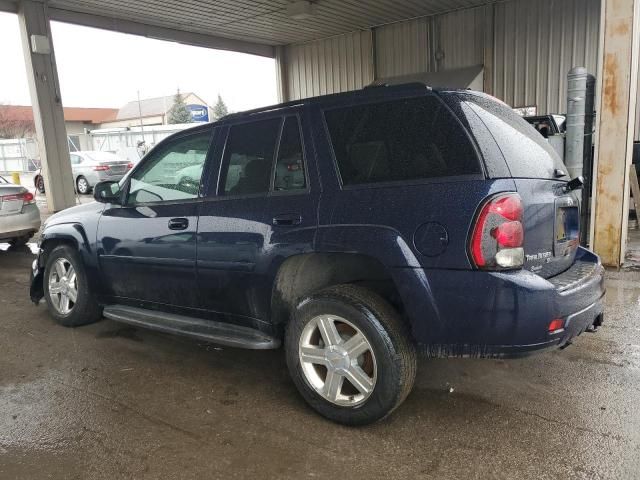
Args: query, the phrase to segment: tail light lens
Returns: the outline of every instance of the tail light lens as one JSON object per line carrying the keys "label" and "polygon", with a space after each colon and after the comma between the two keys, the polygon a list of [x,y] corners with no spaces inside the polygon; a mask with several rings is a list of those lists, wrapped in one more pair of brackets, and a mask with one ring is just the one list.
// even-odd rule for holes
{"label": "tail light lens", "polygon": [[22,193],[0,196],[0,201],[11,201],[22,200],[23,204],[35,204],[35,198],[32,193],[27,191]]}
{"label": "tail light lens", "polygon": [[130,162],[129,164],[128,162],[126,169],[127,167],[127,171],[128,170],[132,169],[134,165],[132,165],[134,164]]}
{"label": "tail light lens", "polygon": [[22,194],[23,202],[23,204],[33,204],[35,203],[35,199],[34,195],[30,192],[26,192]]}
{"label": "tail light lens", "polygon": [[472,260],[478,268],[488,270],[521,268],[524,263],[524,231],[522,222],[523,208],[519,194],[513,193],[499,195],[490,199],[482,208],[477,218],[472,235],[470,248]]}
{"label": "tail light lens", "polygon": [[94,171],[104,171],[109,170],[109,166],[105,165],[98,165],[93,168]]}
{"label": "tail light lens", "polygon": [[549,323],[548,330],[549,333],[557,333],[563,330],[564,330],[564,320],[562,319],[554,319]]}

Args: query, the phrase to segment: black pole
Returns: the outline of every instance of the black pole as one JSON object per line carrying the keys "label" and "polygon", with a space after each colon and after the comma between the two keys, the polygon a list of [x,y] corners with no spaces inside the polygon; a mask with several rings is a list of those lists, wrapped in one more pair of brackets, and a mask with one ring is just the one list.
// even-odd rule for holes
{"label": "black pole", "polygon": [[587,246],[590,220],[591,197],[593,173],[593,127],[595,119],[595,77],[589,73],[587,80],[587,90],[585,106],[585,132],[583,156],[583,174],[585,182],[582,192],[581,226],[580,241],[582,246]]}

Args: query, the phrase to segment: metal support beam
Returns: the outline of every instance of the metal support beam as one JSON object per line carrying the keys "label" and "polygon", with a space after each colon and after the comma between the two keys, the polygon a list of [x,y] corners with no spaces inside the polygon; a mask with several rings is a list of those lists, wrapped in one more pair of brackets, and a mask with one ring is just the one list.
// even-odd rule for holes
{"label": "metal support beam", "polygon": [[289,95],[286,53],[286,46],[277,46],[275,49],[275,57],[276,77],[278,101],[282,103],[290,100]]}
{"label": "metal support beam", "polygon": [[595,169],[591,231],[592,246],[607,266],[619,267],[624,261],[626,246],[629,205],[629,169],[632,159],[635,124],[635,108],[637,97],[639,40],[640,30],[640,0],[602,0],[599,64],[597,115]]}
{"label": "metal support beam", "polygon": [[142,36],[149,38],[175,42],[193,46],[239,52],[272,58],[275,56],[274,47],[269,45],[211,35],[155,25],[138,23],[133,21],[57,8],[49,8],[49,19],[56,21],[103,29],[111,31]]}
{"label": "metal support beam", "polygon": [[24,0],[20,4],[18,13],[22,43],[33,110],[34,120],[44,177],[48,207],[51,213],[75,205],[74,188],[61,97],[47,9],[45,4],[28,0]]}

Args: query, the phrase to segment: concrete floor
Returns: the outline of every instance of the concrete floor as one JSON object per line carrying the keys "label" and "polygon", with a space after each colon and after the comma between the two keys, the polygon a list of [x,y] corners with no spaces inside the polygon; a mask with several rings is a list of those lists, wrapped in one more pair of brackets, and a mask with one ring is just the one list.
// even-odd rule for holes
{"label": "concrete floor", "polygon": [[27,299],[30,251],[0,251],[0,479],[229,478],[388,478],[533,478],[640,479],[640,270],[608,274],[606,325],[596,334],[584,334],[568,349],[519,360],[422,360],[414,392],[392,417],[371,427],[352,429],[335,425],[314,414],[298,395],[287,374],[282,351],[257,352],[229,349],[128,327],[106,320],[87,327],[69,330],[52,322],[43,305],[35,307]]}

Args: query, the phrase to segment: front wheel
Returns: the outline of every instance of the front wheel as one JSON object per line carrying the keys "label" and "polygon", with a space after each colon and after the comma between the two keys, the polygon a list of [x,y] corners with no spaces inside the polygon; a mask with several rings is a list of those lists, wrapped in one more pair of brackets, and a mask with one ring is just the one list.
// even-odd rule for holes
{"label": "front wheel", "polygon": [[64,326],[73,327],[92,323],[98,321],[101,317],[102,311],[92,294],[90,290],[88,280],[81,257],[77,251],[69,246],[63,245],[54,248],[47,257],[44,276],[44,292],[49,312],[56,321]]}
{"label": "front wheel", "polygon": [[349,425],[363,425],[382,419],[399,406],[410,392],[414,382],[416,370],[416,352],[406,328],[396,311],[383,299],[369,290],[353,285],[340,285],[323,290],[304,299],[299,304],[287,329],[285,343],[287,363],[291,376],[299,391],[311,407],[330,420]]}

